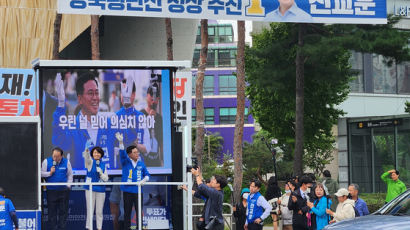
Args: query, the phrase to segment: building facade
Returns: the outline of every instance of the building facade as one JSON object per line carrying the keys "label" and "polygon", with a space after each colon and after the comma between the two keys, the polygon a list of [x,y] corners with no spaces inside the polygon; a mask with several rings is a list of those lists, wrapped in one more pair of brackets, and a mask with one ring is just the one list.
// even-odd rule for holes
{"label": "building facade", "polygon": [[[232,156],[233,152],[235,121],[237,110],[236,92],[237,94],[235,71],[236,73],[236,52],[237,48],[234,36],[234,32],[231,24],[219,24],[215,21],[210,20],[208,27],[209,40],[207,61],[207,65],[205,73],[203,93],[204,98],[205,128],[207,132],[214,133],[218,133],[222,136],[224,140],[222,152]],[[200,50],[201,46],[200,27],[198,28],[197,36],[192,65],[193,65],[193,81],[192,93],[193,97],[192,104],[192,118],[194,123],[196,119],[195,86]],[[254,119],[249,113],[250,103],[247,99],[245,106],[245,120],[243,140],[248,142],[252,142],[252,136],[255,132]]]}

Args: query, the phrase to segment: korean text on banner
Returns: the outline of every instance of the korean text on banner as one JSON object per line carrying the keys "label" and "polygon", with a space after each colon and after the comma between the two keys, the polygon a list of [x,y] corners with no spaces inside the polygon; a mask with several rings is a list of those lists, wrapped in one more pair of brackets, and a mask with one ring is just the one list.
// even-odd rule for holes
{"label": "korean text on banner", "polygon": [[58,0],[58,12],[66,14],[83,14],[106,15],[131,16],[179,18],[226,20],[240,20],[259,21],[282,22],[317,23],[339,23],[370,24],[387,24],[387,19],[386,0],[274,0],[168,0],[63,0]]}

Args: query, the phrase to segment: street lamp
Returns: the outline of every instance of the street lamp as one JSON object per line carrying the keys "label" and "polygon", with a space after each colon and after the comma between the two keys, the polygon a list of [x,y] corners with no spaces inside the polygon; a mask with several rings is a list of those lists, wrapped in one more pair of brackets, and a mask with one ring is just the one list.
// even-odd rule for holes
{"label": "street lamp", "polygon": [[267,147],[270,151],[271,152],[274,165],[275,182],[277,183],[278,179],[277,178],[276,161],[276,157],[277,151],[274,145],[278,144],[278,140],[276,139],[271,139],[271,141],[269,144],[268,141],[263,137],[260,139],[265,143]]}

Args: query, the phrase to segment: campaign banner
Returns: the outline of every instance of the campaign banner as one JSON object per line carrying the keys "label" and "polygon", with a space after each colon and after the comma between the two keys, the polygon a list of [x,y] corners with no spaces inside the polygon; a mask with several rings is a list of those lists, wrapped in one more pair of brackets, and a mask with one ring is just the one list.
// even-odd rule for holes
{"label": "campaign banner", "polygon": [[35,74],[33,70],[29,69],[4,69],[0,68],[0,116],[34,116],[38,115],[38,99],[36,87],[37,83],[35,79]]}
{"label": "campaign banner", "polygon": [[134,144],[140,152],[140,156],[151,174],[168,174],[172,173],[171,148],[171,84],[170,71],[166,69],[49,69],[40,69],[40,77],[42,84],[42,109],[44,158],[51,156],[51,149],[55,146],[62,148],[66,157],[70,160],[75,175],[86,175],[83,152],[97,146],[101,147],[104,152],[102,162],[110,174],[122,174],[120,147],[117,138],[117,133],[123,136],[125,148]]}
{"label": "campaign banner", "polygon": [[17,210],[16,213],[18,220],[19,230],[38,230],[42,229],[41,226],[41,212],[39,211],[21,211]]}
{"label": "campaign banner", "polygon": [[173,89],[175,101],[174,102],[174,110],[176,113],[176,118],[179,123],[183,126],[188,125],[189,127],[191,123],[192,103],[192,72],[176,72],[176,76],[173,80]]}
{"label": "campaign banner", "polygon": [[225,20],[238,20],[280,22],[319,23],[334,23],[375,24],[387,24],[387,19],[386,0],[211,0],[207,1],[201,0],[105,0],[58,0],[58,13],[67,14],[81,14],[104,15],[158,17],[202,19]]}

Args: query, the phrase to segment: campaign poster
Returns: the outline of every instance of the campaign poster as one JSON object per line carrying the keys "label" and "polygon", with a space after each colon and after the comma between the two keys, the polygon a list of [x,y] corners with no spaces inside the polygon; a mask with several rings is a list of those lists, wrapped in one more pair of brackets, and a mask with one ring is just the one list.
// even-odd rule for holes
{"label": "campaign poster", "polygon": [[36,82],[34,71],[30,69],[8,69],[0,68],[0,116],[38,116],[38,103],[37,80]]}
{"label": "campaign poster", "polygon": [[117,134],[122,135],[125,149],[131,145],[137,146],[141,157],[151,174],[168,174],[172,173],[171,156],[171,92],[172,80],[168,69],[66,69],[55,69],[45,68],[39,70],[42,92],[43,151],[43,158],[51,157],[51,151],[53,147],[57,146],[63,149],[65,155],[70,161],[75,175],[85,175],[83,152],[87,149],[91,150],[95,145],[100,147],[105,151],[102,161],[110,174],[121,174],[120,147]]}

